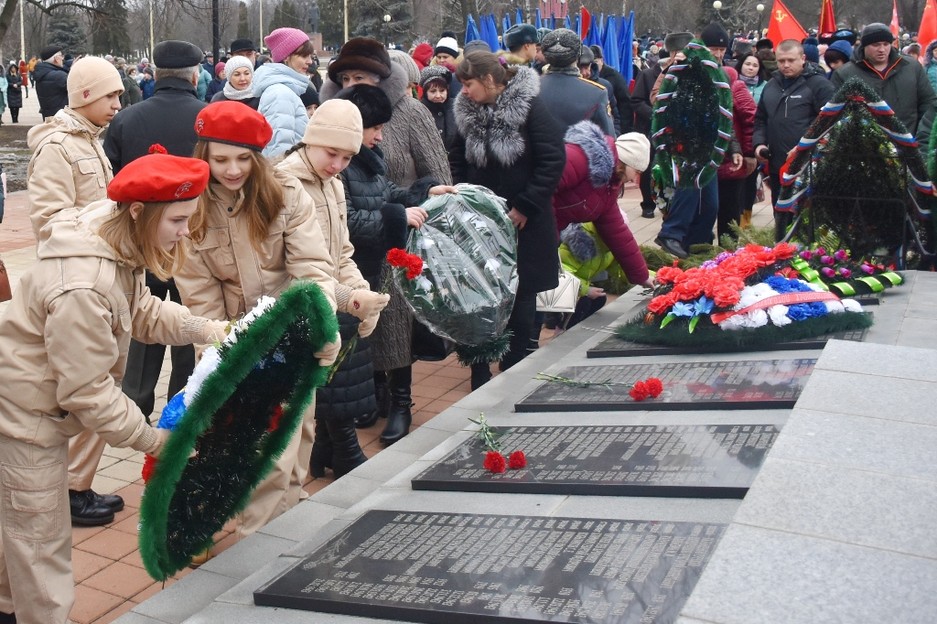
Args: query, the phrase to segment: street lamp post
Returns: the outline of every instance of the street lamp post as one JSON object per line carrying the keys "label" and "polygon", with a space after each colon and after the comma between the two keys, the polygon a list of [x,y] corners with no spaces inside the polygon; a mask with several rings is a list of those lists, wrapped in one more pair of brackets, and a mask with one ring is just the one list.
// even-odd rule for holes
{"label": "street lamp post", "polygon": [[762,16],[765,9],[765,4],[760,3],[755,6],[758,15],[757,28],[756,27],[757,35],[758,40],[761,38],[762,28],[761,26],[762,22]]}
{"label": "street lamp post", "polygon": [[384,33],[384,44],[385,50],[388,46],[388,36],[389,24],[392,18],[389,14],[383,14],[384,29],[383,27]]}
{"label": "street lamp post", "polygon": [[712,3],[712,7],[714,10],[716,20],[720,21],[722,20],[720,11],[723,7],[723,3],[719,0],[714,0]]}

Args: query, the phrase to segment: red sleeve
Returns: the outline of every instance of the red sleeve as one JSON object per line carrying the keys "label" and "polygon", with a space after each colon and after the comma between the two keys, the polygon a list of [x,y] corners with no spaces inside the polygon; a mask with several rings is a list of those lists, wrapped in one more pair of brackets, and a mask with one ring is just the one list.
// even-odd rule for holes
{"label": "red sleeve", "polygon": [[753,149],[752,138],[754,127],[754,122],[757,105],[745,85],[740,81],[736,81],[732,84],[733,102],[733,120],[736,136],[740,144],[743,156],[753,156]]}

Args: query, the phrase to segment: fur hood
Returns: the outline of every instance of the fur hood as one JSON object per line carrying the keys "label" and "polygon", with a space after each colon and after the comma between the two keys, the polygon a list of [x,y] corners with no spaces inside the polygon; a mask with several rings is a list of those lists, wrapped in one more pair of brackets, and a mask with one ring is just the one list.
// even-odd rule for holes
{"label": "fur hood", "polygon": [[489,154],[499,166],[511,166],[525,153],[526,143],[520,129],[525,125],[531,106],[531,102],[540,92],[539,77],[535,71],[527,67],[520,67],[493,105],[481,105],[475,103],[460,93],[455,102],[455,119],[460,133],[465,139],[465,158],[471,165],[481,168],[487,167]]}
{"label": "fur hood", "polygon": [[564,138],[565,143],[579,146],[583,151],[587,159],[590,181],[594,189],[607,185],[613,174],[618,160],[604,133],[597,125],[590,121],[585,120],[577,123],[569,128]]}
{"label": "fur hood", "polygon": [[571,223],[560,234],[560,242],[566,245],[573,257],[580,262],[583,263],[590,261],[598,255],[598,248],[591,232],[583,226],[591,224]]}
{"label": "fur hood", "polygon": [[[405,69],[397,63],[391,63],[391,74],[388,78],[380,80],[377,86],[387,95],[393,107],[396,107],[400,100],[405,97],[410,97],[408,90],[409,81]],[[329,78],[326,78],[320,90],[320,100],[324,102],[335,97],[335,96],[342,88],[340,84],[336,83]]]}

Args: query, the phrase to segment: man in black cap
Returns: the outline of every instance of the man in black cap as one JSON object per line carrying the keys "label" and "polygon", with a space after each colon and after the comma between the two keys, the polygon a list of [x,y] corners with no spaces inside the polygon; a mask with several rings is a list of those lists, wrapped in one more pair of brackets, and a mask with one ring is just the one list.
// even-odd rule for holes
{"label": "man in black cap", "polygon": [[925,134],[929,136],[931,119],[937,97],[927,77],[926,71],[920,63],[900,54],[893,46],[894,37],[888,26],[882,23],[872,23],[862,29],[859,43],[850,61],[834,72],[831,78],[833,85],[837,89],[850,78],[857,77],[870,86],[894,111],[896,116],[905,126],[909,132],[917,136],[923,120],[926,127]]}
{"label": "man in black cap", "polygon": [[548,106],[552,114],[563,126],[563,132],[572,125],[583,120],[590,120],[600,127],[607,135],[614,135],[610,112],[609,98],[605,88],[598,84],[582,78],[578,66],[582,45],[579,36],[571,30],[563,28],[547,33],[542,42],[542,48],[545,59],[549,64],[541,80],[540,97]]}
{"label": "man in black cap", "polygon": [[252,40],[248,39],[236,39],[231,43],[230,50],[231,56],[243,56],[251,60],[256,66],[257,54],[257,50]]}
{"label": "man in black cap", "polygon": [[515,64],[520,64],[529,65],[535,60],[539,41],[537,30],[533,25],[526,24],[517,24],[508,29],[503,36],[503,42],[505,47],[515,59],[508,59]]}
{"label": "man in black cap", "polygon": [[[113,167],[115,174],[128,163],[148,153],[153,144],[160,143],[171,155],[191,157],[197,141],[194,125],[197,115],[206,105],[196,94],[202,50],[188,41],[167,40],[156,44],[153,53],[153,63],[155,67],[155,92],[151,97],[119,112],[110,123],[104,142],[104,150]],[[147,345],[133,340],[130,347],[122,387],[125,394],[133,400],[147,416],[153,411],[156,387],[165,353],[165,345]],[[194,350],[190,345],[171,348],[172,367],[167,396],[171,397],[183,388],[194,367]],[[163,282],[147,272],[145,282],[154,296],[163,299],[168,293],[173,301],[180,302],[180,297],[173,281]]]}
{"label": "man in black cap", "polygon": [[716,22],[712,22],[703,29],[700,34],[700,38],[720,65],[723,64],[724,58],[729,46],[729,35],[723,26]]}
{"label": "man in black cap", "polygon": [[64,60],[63,47],[56,45],[50,45],[40,50],[40,58],[41,62],[36,65],[34,72],[34,84],[40,107],[40,114],[43,119],[47,120],[68,104],[67,78],[68,74],[64,66]]}
{"label": "man in black cap", "polygon": [[612,67],[604,63],[602,48],[593,44],[590,48],[594,56],[594,62],[598,69],[597,74],[593,72],[593,77],[598,77],[608,82],[611,86],[611,91],[614,95],[618,109],[618,124],[621,134],[633,131],[634,125],[634,115],[630,99],[631,95],[628,83],[622,74]]}

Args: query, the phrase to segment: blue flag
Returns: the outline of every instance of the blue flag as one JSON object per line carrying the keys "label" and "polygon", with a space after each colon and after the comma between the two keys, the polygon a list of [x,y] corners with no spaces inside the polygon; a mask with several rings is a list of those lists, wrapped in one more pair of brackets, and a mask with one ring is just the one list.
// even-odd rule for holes
{"label": "blue flag", "polygon": [[467,18],[465,32],[464,43],[468,43],[468,42],[481,39],[480,33],[473,16],[470,13]]}

